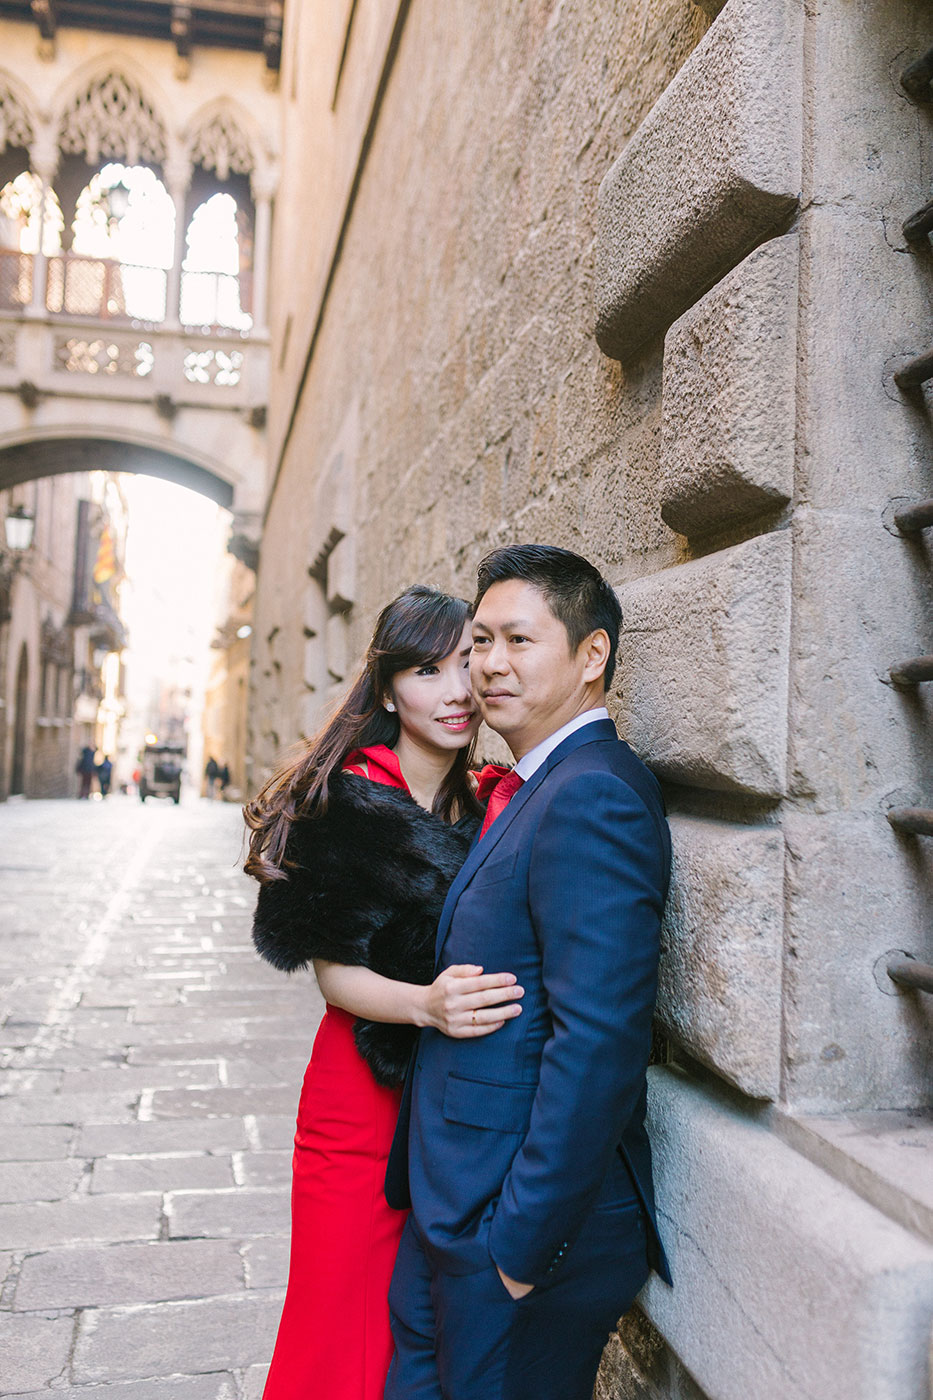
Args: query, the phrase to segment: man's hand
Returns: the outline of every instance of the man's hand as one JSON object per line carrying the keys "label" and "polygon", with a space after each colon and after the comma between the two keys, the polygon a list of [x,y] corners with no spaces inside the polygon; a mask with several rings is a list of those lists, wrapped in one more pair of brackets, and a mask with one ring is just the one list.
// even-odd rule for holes
{"label": "man's hand", "polygon": [[496,1267],[500,1278],[504,1286],[512,1298],[517,1301],[526,1296],[533,1291],[535,1285],[521,1283],[509,1277],[497,1265]]}

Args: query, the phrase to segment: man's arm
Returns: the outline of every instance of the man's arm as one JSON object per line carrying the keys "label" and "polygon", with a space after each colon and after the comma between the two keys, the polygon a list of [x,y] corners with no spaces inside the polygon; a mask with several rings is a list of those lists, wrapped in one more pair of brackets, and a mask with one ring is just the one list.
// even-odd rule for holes
{"label": "man's arm", "polygon": [[571,1244],[599,1191],[621,1133],[637,1102],[647,1062],[656,989],[660,923],[664,896],[664,858],[656,826],[640,797],[621,778],[605,771],[582,774],[559,786],[539,825],[530,863],[529,895],[532,918],[542,951],[542,972],[553,1031],[543,1050],[539,1082],[528,1133],[506,1178],[489,1234],[489,1251],[503,1275],[526,1284],[539,1284]]}

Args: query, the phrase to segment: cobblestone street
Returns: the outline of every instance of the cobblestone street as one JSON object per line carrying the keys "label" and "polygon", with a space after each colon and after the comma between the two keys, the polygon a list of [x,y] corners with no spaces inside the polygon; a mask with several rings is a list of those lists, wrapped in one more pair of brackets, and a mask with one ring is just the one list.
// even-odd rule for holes
{"label": "cobblestone street", "polygon": [[323,1003],[310,975],[287,980],[256,958],[248,935],[256,886],[239,871],[242,822],[237,806],[194,800],[180,806],[116,796],[105,802],[33,802],[0,806],[0,1050],[3,1066],[0,1129],[0,1395],[30,1397],[56,1390],[145,1400],[258,1400],[272,1348],[287,1268],[290,1147],[299,1086]]}

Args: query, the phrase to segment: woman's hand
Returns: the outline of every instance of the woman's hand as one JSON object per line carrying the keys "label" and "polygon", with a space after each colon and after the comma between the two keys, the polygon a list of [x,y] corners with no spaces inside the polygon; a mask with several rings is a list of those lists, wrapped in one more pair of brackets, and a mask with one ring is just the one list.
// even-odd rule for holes
{"label": "woman's hand", "polygon": [[521,1014],[521,1006],[516,1003],[525,993],[512,973],[484,974],[482,967],[473,965],[453,965],[440,973],[433,983],[423,989],[423,1018],[418,1024],[432,1027],[453,1038],[474,1038],[488,1035],[501,1028],[506,1021]]}

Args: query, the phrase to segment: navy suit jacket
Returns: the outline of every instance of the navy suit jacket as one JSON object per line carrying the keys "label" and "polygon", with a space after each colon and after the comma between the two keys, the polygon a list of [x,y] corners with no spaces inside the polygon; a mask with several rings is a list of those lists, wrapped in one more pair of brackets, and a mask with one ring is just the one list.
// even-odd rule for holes
{"label": "navy suit jacket", "polygon": [[437,936],[437,968],[466,963],[514,973],[525,990],[521,1014],[488,1037],[455,1040],[431,1029],[422,1031],[408,1079],[385,1186],[390,1205],[412,1204],[415,1225],[437,1267],[452,1274],[470,1273],[495,1262],[509,1277],[537,1285],[554,1272],[595,1204],[637,1194],[647,1214],[652,1265],[669,1280],[655,1217],[649,1144],[644,1126],[647,1063],[657,982],[660,923],[669,880],[670,840],[658,782],[604,719],[577,729],[556,748],[472,849],[447,896]]}

